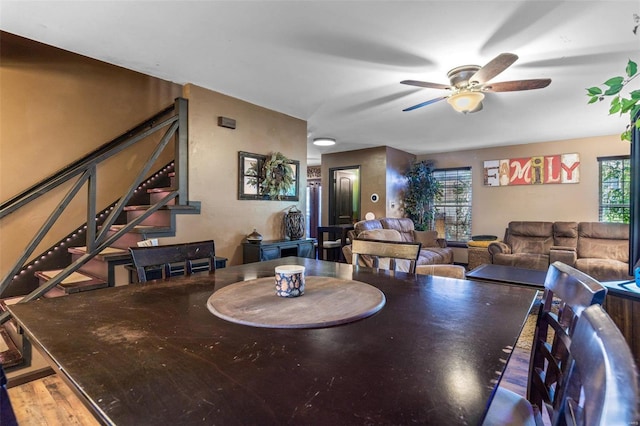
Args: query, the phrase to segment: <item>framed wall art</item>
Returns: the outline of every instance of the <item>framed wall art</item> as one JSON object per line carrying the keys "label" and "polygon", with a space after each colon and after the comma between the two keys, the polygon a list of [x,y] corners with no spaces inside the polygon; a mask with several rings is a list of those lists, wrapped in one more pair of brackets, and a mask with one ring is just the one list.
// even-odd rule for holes
{"label": "framed wall art", "polygon": [[295,160],[290,160],[278,152],[265,155],[239,151],[238,156],[238,200],[268,200],[299,201],[299,178],[300,162]]}

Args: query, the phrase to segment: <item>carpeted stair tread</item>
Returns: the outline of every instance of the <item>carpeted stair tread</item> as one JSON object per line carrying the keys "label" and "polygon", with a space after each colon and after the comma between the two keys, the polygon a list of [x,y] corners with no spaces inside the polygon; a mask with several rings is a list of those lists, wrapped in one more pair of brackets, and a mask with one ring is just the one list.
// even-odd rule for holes
{"label": "carpeted stair tread", "polygon": [[[95,277],[79,272],[73,272],[60,283],[59,282],[58,287],[68,294],[82,291],[91,290],[107,287],[108,283],[105,281]],[[41,281],[45,282],[53,278],[63,270],[59,269],[57,270],[39,271],[35,274]]]}

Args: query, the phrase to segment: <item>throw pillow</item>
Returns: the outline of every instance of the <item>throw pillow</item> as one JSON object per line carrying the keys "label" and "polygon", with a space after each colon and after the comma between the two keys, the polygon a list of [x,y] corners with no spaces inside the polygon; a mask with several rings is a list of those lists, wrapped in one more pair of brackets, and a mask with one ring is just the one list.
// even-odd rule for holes
{"label": "throw pillow", "polygon": [[437,231],[420,231],[414,230],[413,233],[414,242],[420,242],[422,245],[422,247],[438,247],[437,238]]}

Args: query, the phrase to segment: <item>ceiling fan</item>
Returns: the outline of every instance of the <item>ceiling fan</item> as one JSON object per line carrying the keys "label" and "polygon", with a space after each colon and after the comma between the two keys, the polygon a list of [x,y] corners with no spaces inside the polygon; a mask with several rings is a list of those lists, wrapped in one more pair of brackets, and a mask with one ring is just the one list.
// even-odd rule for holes
{"label": "ceiling fan", "polygon": [[404,84],[427,88],[443,89],[451,91],[451,94],[432,99],[402,110],[409,111],[435,103],[445,99],[457,112],[470,113],[481,111],[485,92],[505,92],[538,89],[546,87],[551,83],[551,79],[534,79],[489,83],[490,80],[505,70],[518,59],[517,55],[509,53],[502,53],[483,66],[473,65],[465,65],[454,68],[447,73],[450,83],[449,85],[445,84],[408,80],[400,81]]}

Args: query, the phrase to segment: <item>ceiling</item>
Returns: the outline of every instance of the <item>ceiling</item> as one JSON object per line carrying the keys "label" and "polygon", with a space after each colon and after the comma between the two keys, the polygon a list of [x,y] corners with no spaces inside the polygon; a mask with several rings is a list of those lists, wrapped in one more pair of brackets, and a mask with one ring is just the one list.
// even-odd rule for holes
{"label": "ceiling", "polygon": [[[418,155],[439,152],[622,133],[626,124],[623,118],[607,116],[607,104],[587,105],[586,89],[623,72],[628,59],[640,61],[640,36],[633,33],[640,7],[639,1],[476,1],[159,1],[0,1],[0,26],[2,30],[180,84],[191,83],[308,121],[308,164],[320,164],[320,154],[386,145]],[[449,69],[466,64],[483,65],[502,52],[516,53],[520,59],[491,82],[551,77],[551,86],[539,90],[486,94],[483,111],[465,115],[455,111],[444,101],[405,113],[402,109],[447,93],[443,90],[420,88],[399,84],[404,79],[418,80],[448,84],[446,75]],[[334,147],[317,148],[310,143],[315,137],[334,137],[338,142]]]}

